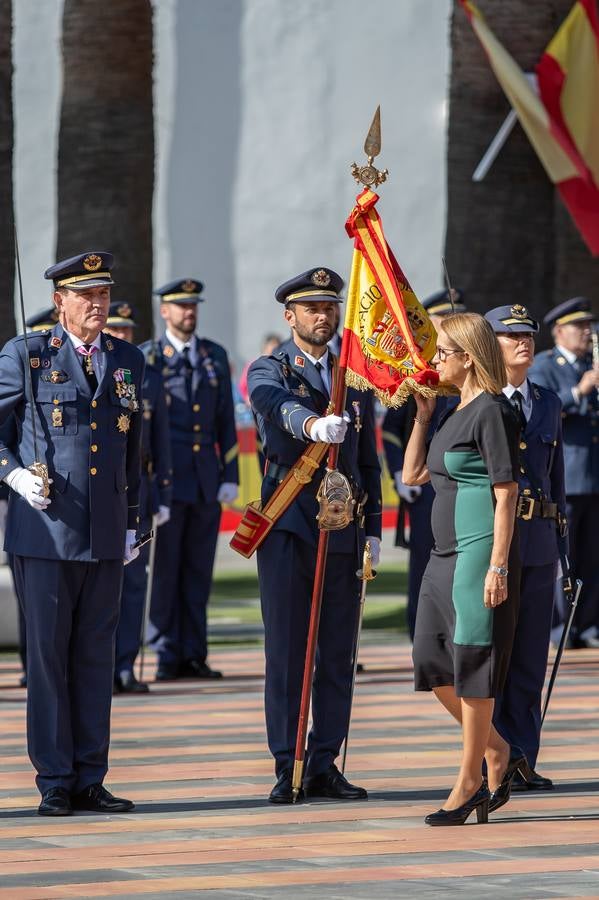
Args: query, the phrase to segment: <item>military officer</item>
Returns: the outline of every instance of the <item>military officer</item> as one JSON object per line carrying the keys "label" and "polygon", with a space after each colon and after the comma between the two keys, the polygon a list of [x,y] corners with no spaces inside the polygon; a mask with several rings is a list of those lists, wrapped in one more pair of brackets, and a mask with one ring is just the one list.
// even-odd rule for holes
{"label": "military officer", "polygon": [[514,784],[524,789],[550,789],[553,782],[535,772],[541,729],[541,697],[546,672],[553,608],[553,592],[566,506],[560,400],[554,392],[536,384],[526,377],[534,357],[534,337],[540,328],[524,306],[517,304],[494,308],[485,315],[497,335],[506,366],[508,382],[503,392],[516,408],[521,420],[519,495],[517,510],[521,562],[520,607],[509,668],[502,694],[496,699],[493,722],[498,731],[511,745],[518,757],[525,755],[527,764],[517,771]]}
{"label": "military officer", "polygon": [[[571,569],[584,583],[570,633],[570,647],[599,647],[599,567],[597,563],[596,537],[599,532],[599,366],[594,364],[590,353],[592,314],[589,299],[577,297],[563,302],[545,315],[543,322],[551,326],[555,347],[537,356],[530,374],[536,384],[555,390],[562,403],[565,474]],[[563,607],[563,595],[557,595],[561,623],[565,620],[566,611]]]}
{"label": "military officer", "polygon": [[238,495],[238,451],[229,363],[226,351],[218,343],[196,336],[197,312],[203,286],[198,280],[187,278],[171,282],[156,291],[161,300],[160,311],[166,325],[166,333],[156,344],[148,343],[142,347],[146,356],[152,353],[162,370],[169,413],[172,461],[174,473],[170,520],[160,528],[157,538],[154,585],[151,602],[149,637],[159,656],[156,680],[161,681],[182,677],[219,678],[223,675],[207,664],[207,612],[222,504],[232,503]]}
{"label": "military officer", "polygon": [[[140,488],[140,532],[147,533],[153,525],[160,528],[170,517],[172,486],[172,471],[168,414],[161,372],[153,363],[151,352],[146,361],[143,384],[141,456],[142,466]],[[147,576],[146,571],[150,545],[146,544],[141,550],[139,557],[126,567],[124,573],[119,621],[116,637],[114,685],[117,693],[146,693],[149,689],[147,684],[138,680],[134,672],[134,664],[140,648],[144,618]],[[136,326],[134,309],[129,303],[117,301],[111,303],[104,333],[132,343]]]}
{"label": "military officer", "polygon": [[[14,555],[15,574],[25,611],[27,632],[28,747],[42,797],[39,814],[51,816],[68,815],[75,809],[122,813],[133,808],[131,801],[113,797],[102,785],[107,770],[114,645],[123,568],[138,552],[134,547],[138,517],[139,467],[141,417],[138,411],[144,364],[142,352],[120,341],[102,335],[110,300],[112,254],[91,250],[53,265],[44,274],[54,285],[53,299],[61,321],[51,330],[9,340],[0,354],[0,475],[11,489],[4,549]],[[35,460],[48,465],[50,488],[48,495],[42,477],[28,468]]]}
{"label": "military officer", "polygon": [[[330,534],[312,699],[313,726],[308,739],[304,788],[307,795],[351,799],[365,799],[367,791],[348,782],[334,764],[347,732],[351,700],[352,656],[359,603],[357,548],[367,533],[373,546],[373,563],[377,562],[381,529],[380,469],[376,450],[372,395],[348,389],[345,418],[326,413],[337,359],[326,348],[335,328],[335,309],[344,280],[329,268],[312,269],[284,283],[276,290],[276,299],[285,306],[284,317],[293,335],[269,357],[261,357],[251,365],[248,377],[251,404],[256,417],[267,460],[261,499],[265,504],[311,442],[341,443],[339,470],[348,476],[357,500],[367,493],[364,531],[357,522]],[[316,496],[325,466],[324,460],[312,479],[285,510],[258,550],[258,569],[265,634],[266,675],[265,708],[269,748],[275,760],[276,783],[269,798],[272,803],[289,803],[292,799],[292,775],[318,533]]]}
{"label": "military officer", "polygon": [[[404,405],[396,409],[389,409],[385,416],[382,433],[384,450],[388,468],[393,480],[399,498],[398,523],[396,545],[409,548],[407,621],[410,637],[413,641],[418,600],[422,578],[434,544],[431,526],[431,515],[434,492],[430,482],[421,486],[403,484],[402,475],[404,452],[413,427],[416,405],[412,396]],[[434,324],[453,312],[466,312],[462,290],[453,289],[453,305],[447,289],[441,289],[421,302]],[[458,402],[452,399],[440,397],[432,414],[427,441],[431,439],[436,429],[440,417],[450,403]],[[406,513],[409,518],[409,537],[405,536]]]}

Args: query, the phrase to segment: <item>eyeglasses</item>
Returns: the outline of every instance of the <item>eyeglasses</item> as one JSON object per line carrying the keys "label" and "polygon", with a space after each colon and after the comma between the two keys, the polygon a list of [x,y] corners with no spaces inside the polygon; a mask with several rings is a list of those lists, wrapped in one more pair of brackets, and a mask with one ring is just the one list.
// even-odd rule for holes
{"label": "eyeglasses", "polygon": [[436,350],[436,354],[441,362],[445,362],[448,356],[458,353],[464,353],[464,351],[460,349],[447,349],[437,345]]}

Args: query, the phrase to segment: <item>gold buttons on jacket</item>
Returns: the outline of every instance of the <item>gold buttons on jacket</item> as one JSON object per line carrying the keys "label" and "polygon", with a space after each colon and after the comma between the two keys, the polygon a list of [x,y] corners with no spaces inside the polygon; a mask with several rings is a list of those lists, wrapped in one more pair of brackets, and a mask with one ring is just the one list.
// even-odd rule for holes
{"label": "gold buttons on jacket", "polygon": [[201,426],[199,424],[195,424],[193,427],[194,432],[198,432],[201,430]]}
{"label": "gold buttons on jacket", "polygon": [[92,430],[96,430],[97,428],[97,424],[96,422],[92,422],[91,421],[90,426]]}
{"label": "gold buttons on jacket", "polygon": [[92,444],[90,448],[93,453],[97,452],[98,449],[98,445],[94,444]]}
{"label": "gold buttons on jacket", "polygon": [[520,449],[523,450],[527,449],[527,444],[525,441],[521,441],[519,445]]}
{"label": "gold buttons on jacket", "polygon": [[194,412],[199,412],[200,410],[200,404],[195,403],[192,408]]}
{"label": "gold buttons on jacket", "polygon": [[92,408],[96,408],[97,406],[97,402],[95,399],[91,401],[91,404]]}
{"label": "gold buttons on jacket", "polygon": [[94,476],[97,474],[97,470],[95,467],[91,467],[93,468],[90,468],[90,473],[93,477]]}
{"label": "gold buttons on jacket", "polygon": [[193,445],[193,452],[199,452],[200,450],[200,444],[197,443]]}
{"label": "gold buttons on jacket", "polygon": [[58,405],[60,403],[59,399],[55,398],[53,400],[53,404],[56,405]]}

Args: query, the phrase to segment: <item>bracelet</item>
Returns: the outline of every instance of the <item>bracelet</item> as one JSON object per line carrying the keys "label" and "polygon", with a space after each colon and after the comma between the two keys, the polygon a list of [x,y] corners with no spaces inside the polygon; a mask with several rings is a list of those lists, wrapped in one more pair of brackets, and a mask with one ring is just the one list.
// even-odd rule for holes
{"label": "bracelet", "polygon": [[424,419],[417,417],[419,416],[414,416],[414,421],[423,426],[425,426],[429,424],[431,420],[430,418],[428,419]]}
{"label": "bracelet", "polygon": [[497,574],[505,578],[508,574],[508,570],[506,567],[491,565],[489,565],[489,571]]}

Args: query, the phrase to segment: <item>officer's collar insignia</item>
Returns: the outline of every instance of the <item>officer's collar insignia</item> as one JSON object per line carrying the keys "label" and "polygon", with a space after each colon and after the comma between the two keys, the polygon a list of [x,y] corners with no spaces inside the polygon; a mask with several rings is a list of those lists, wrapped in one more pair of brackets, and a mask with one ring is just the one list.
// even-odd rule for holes
{"label": "officer's collar insignia", "polygon": [[184,292],[188,293],[192,293],[196,291],[196,283],[192,280],[188,279],[181,284],[181,288]]}
{"label": "officer's collar insignia", "polygon": [[304,368],[305,364],[305,358],[299,355],[295,356],[294,364],[300,368]]}
{"label": "officer's collar insignia", "polygon": [[100,256],[96,254],[90,254],[84,258],[83,262],[83,266],[86,271],[91,272],[95,272],[100,268],[102,264],[102,260]]}
{"label": "officer's collar insignia", "polygon": [[556,359],[557,364],[561,366],[565,365],[566,363],[566,359],[562,356],[558,356]]}
{"label": "officer's collar insignia", "polygon": [[130,418],[126,413],[121,413],[117,418],[117,428],[119,432],[123,433],[127,433],[129,429],[130,425]]}
{"label": "officer's collar insignia", "polygon": [[114,350],[114,345],[111,340],[112,339],[107,339],[105,343],[105,346],[108,351],[110,351]]}
{"label": "officer's collar insignia", "polygon": [[329,286],[331,280],[329,275],[324,269],[320,269],[313,272],[311,277],[311,281],[315,286],[325,288]]}
{"label": "officer's collar insignia", "polygon": [[540,398],[540,394],[538,389],[536,385],[533,385],[533,394],[536,400],[539,400]]}
{"label": "officer's collar insignia", "polygon": [[52,370],[51,372],[42,374],[41,377],[43,381],[52,383],[53,384],[61,384],[66,382],[70,380],[70,376],[66,372],[59,370]]}
{"label": "officer's collar insignia", "polygon": [[50,341],[50,347],[51,347],[55,349],[60,349],[63,343],[62,339],[57,336],[53,336]]}
{"label": "officer's collar insignia", "polygon": [[163,351],[163,355],[169,359],[173,357],[175,352],[173,347],[169,344],[168,344],[164,347]]}
{"label": "officer's collar insignia", "polygon": [[528,318],[528,313],[527,308],[519,304],[515,304],[510,309],[510,313],[513,318],[522,319]]}
{"label": "officer's collar insignia", "polygon": [[35,369],[40,367],[40,358],[38,357],[30,357],[30,365],[32,369]]}

